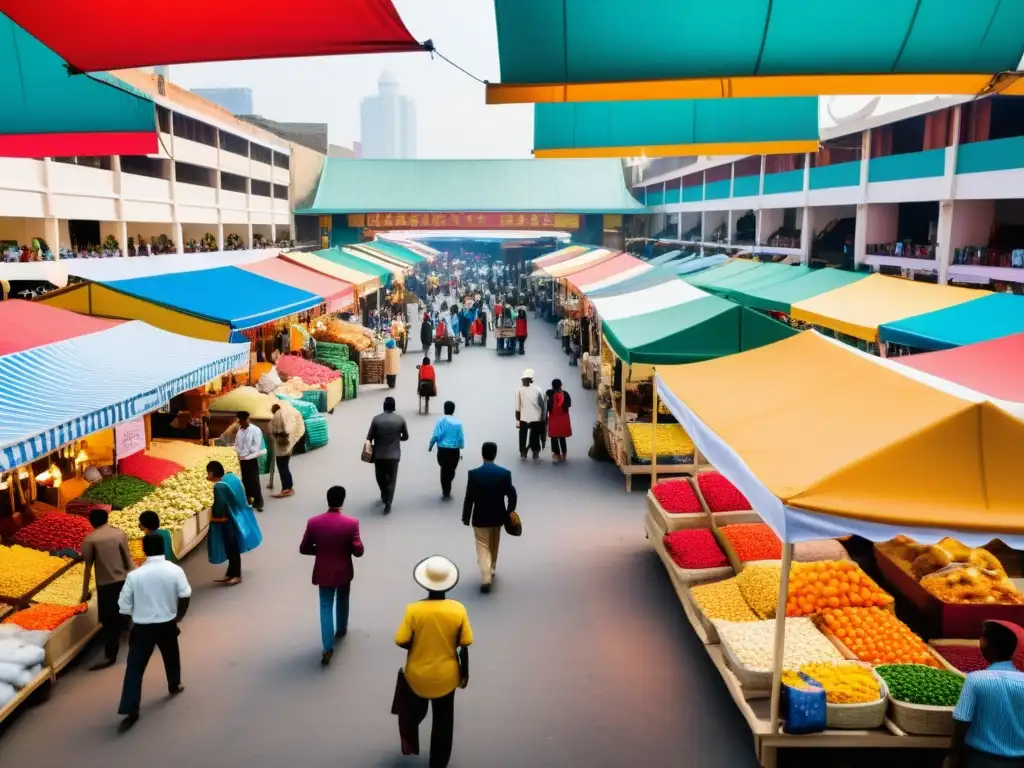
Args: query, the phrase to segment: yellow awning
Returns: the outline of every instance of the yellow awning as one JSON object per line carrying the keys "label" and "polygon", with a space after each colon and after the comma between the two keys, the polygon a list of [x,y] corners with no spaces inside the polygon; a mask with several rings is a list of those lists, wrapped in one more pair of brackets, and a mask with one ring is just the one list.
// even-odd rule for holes
{"label": "yellow awning", "polygon": [[791,314],[794,319],[868,341],[878,341],[878,326],[960,304],[991,294],[984,291],[917,282],[874,274],[856,282],[793,304]]}
{"label": "yellow awning", "polygon": [[279,257],[329,276],[349,282],[355,286],[359,294],[376,291],[381,285],[378,278],[366,274],[332,262],[310,253],[304,252],[282,252]]}
{"label": "yellow awning", "polygon": [[[845,531],[870,536],[886,526],[977,532],[983,541],[1000,534],[1024,535],[1024,484],[1019,482],[1019,447],[1024,444],[1024,423],[984,399],[971,399],[953,386],[943,389],[914,380],[895,366],[809,331],[758,349],[706,362],[657,368],[660,392],[704,454],[745,492],[772,527],[792,540]],[[751,396],[751,382],[770,382],[770,396]],[[832,515],[841,518],[839,527],[825,527]],[[782,503],[773,507],[767,494]]]}

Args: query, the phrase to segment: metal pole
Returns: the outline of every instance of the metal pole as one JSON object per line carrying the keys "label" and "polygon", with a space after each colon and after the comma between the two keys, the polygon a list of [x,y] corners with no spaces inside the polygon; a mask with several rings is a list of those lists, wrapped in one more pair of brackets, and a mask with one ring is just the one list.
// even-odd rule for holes
{"label": "metal pole", "polygon": [[652,426],[652,463],[651,484],[652,488],[657,482],[658,435],[658,426],[659,404],[657,381],[657,373],[656,366],[652,377],[653,387],[653,403]]}
{"label": "metal pole", "polygon": [[773,667],[770,712],[770,732],[773,736],[778,734],[779,728],[780,689],[784,650],[786,609],[788,594],[788,587],[792,557],[793,545],[785,541],[783,548],[780,589],[776,613],[776,618],[773,659]]}

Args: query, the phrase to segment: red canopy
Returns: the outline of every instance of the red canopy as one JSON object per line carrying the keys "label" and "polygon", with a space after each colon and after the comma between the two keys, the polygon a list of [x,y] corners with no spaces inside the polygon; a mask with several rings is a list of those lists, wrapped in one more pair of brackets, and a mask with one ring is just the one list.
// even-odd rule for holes
{"label": "red canopy", "polygon": [[65,59],[75,69],[84,72],[162,65],[237,60],[412,51],[424,50],[407,29],[390,0],[267,0],[177,0],[171,3],[148,3],[130,0],[0,0],[0,11]]}
{"label": "red canopy", "polygon": [[988,396],[1012,402],[1024,402],[1024,333],[945,350],[896,358],[892,360],[907,366],[969,388]]}
{"label": "red canopy", "polygon": [[311,270],[280,258],[271,258],[243,265],[243,269],[281,283],[310,292],[326,299],[328,312],[340,311],[353,303],[354,291],[351,283]]}
{"label": "red canopy", "polygon": [[0,355],[10,354],[52,343],[109,329],[122,322],[79,314],[66,310],[22,300],[12,299],[0,303]]}

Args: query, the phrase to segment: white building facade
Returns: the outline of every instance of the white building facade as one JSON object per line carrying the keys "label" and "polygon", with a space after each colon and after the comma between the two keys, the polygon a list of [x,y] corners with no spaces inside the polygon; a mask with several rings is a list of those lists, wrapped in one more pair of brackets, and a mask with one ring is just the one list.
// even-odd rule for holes
{"label": "white building facade", "polygon": [[400,93],[398,80],[391,72],[384,72],[378,82],[378,94],[363,99],[360,107],[361,130],[361,157],[369,159],[412,159],[416,157],[416,122],[415,103],[411,98]]}
{"label": "white building facade", "polygon": [[863,115],[822,131],[822,148],[815,154],[778,156],[669,158],[634,164],[634,193],[656,212],[653,233],[729,251],[743,249],[788,256],[791,262],[809,263],[812,259],[853,268],[865,263],[878,270],[931,281],[985,284],[994,281],[1024,284],[1024,198],[1024,99],[997,96],[974,101],[956,97],[937,97],[881,116]]}

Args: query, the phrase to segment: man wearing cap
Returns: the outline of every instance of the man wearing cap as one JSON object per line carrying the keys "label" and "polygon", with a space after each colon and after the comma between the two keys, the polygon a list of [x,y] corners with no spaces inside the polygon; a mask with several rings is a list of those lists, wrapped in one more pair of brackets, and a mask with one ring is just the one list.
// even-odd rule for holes
{"label": "man wearing cap", "polygon": [[403,755],[419,754],[418,727],[425,717],[429,701],[433,713],[429,763],[430,768],[445,768],[450,760],[453,738],[455,689],[467,687],[469,676],[469,661],[468,648],[474,640],[466,609],[461,603],[447,598],[446,593],[458,583],[459,573],[454,563],[442,556],[432,556],[421,561],[414,569],[414,580],[429,593],[427,599],[409,604],[395,638],[396,645],[408,651],[405,667],[399,674],[391,713],[398,716]]}
{"label": "man wearing cap", "polygon": [[528,368],[523,371],[521,378],[521,386],[517,389],[515,397],[515,405],[516,427],[519,432],[519,452],[522,459],[527,458],[527,449],[531,451],[534,459],[538,459],[541,451],[541,436],[544,426],[545,406],[544,397],[539,388],[534,385],[535,374],[533,368]]}

